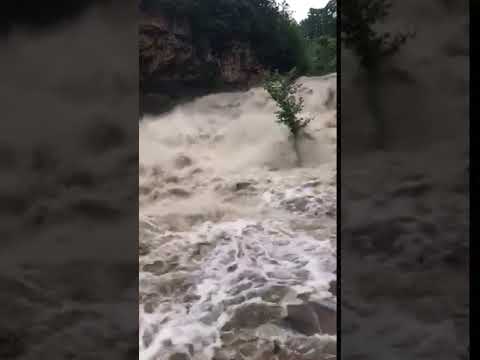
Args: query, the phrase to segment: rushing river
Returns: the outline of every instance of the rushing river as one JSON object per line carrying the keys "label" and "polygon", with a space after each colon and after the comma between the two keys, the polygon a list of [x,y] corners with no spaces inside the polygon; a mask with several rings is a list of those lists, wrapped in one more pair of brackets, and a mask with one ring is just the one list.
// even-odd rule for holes
{"label": "rushing river", "polygon": [[301,137],[299,145],[302,167],[296,167],[296,157],[286,128],[275,122],[276,105],[262,88],[255,88],[245,92],[213,94],[180,106],[164,116],[143,118],[140,127],[140,360],[185,359],[206,360],[217,359],[328,359],[336,356],[336,74],[323,77],[300,78],[300,94],[305,100],[304,115],[313,119],[308,128],[308,136]]}

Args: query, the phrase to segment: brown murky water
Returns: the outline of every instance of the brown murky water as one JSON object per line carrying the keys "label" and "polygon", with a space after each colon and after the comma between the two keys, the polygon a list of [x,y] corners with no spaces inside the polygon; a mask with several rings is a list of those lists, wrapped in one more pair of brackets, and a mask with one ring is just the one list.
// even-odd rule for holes
{"label": "brown murky water", "polygon": [[140,125],[140,297],[140,359],[275,359],[317,359],[336,354],[336,299],[331,286],[336,276],[336,75],[324,77],[298,79],[302,83],[301,94],[305,99],[305,115],[313,118],[306,136],[301,139],[299,149],[304,165],[296,168],[296,159],[287,129],[275,122],[276,106],[263,89],[257,88],[244,92],[209,95],[184,105],[161,117],[143,119]]}

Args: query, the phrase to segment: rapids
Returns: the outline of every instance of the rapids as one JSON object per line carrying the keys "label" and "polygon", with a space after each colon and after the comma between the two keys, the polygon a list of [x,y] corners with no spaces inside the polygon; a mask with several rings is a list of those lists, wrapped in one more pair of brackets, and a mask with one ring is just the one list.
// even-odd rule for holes
{"label": "rapids", "polygon": [[300,94],[305,100],[304,115],[313,119],[308,128],[308,136],[301,139],[299,148],[303,166],[298,168],[287,128],[275,122],[276,105],[262,88],[254,88],[245,92],[212,94],[180,106],[161,116],[143,118],[140,124],[140,271],[140,329],[139,344],[141,360],[166,359],[328,359],[336,354],[336,74],[323,77],[300,78]]}

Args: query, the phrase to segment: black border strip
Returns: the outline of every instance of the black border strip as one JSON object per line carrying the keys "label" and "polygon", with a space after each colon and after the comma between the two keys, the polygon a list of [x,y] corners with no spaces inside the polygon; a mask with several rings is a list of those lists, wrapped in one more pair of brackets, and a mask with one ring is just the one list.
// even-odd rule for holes
{"label": "black border strip", "polygon": [[[475,314],[471,305],[473,301],[472,293],[476,291],[473,285],[472,276],[473,270],[471,266],[472,253],[474,248],[471,240],[474,236],[472,236],[474,229],[472,222],[472,200],[475,196],[474,191],[472,194],[472,182],[479,183],[478,175],[476,179],[474,174],[472,181],[472,170],[476,175],[475,166],[472,156],[472,147],[471,134],[475,132],[474,129],[475,121],[469,120],[469,133],[470,135],[468,139],[469,159],[469,185],[468,183],[469,193],[468,203],[469,211],[469,218],[467,223],[469,228],[469,240],[468,265],[469,272],[468,276],[469,286],[469,336],[468,359],[476,357],[471,355],[472,351],[472,343],[471,339],[472,329],[472,318]],[[475,53],[476,47],[475,43],[470,40],[474,30],[472,19],[472,13],[474,12],[474,8],[473,4],[477,5],[478,10],[478,2],[471,0],[469,2],[469,37],[468,41],[469,45],[469,72],[470,76],[469,87],[469,111],[470,119],[475,118],[472,106],[472,98],[474,98],[473,84],[474,80],[473,77],[478,76],[475,72],[472,72],[472,64],[475,64],[471,57],[475,58]]]}
{"label": "black border strip", "polygon": [[337,67],[336,71],[337,75],[337,118],[336,122],[337,128],[337,157],[336,161],[337,167],[337,214],[337,280],[337,359],[341,359],[341,312],[342,306],[341,297],[342,299],[341,290],[341,253],[342,249],[341,244],[341,197],[341,19],[340,14],[341,4],[341,0],[337,0]]}

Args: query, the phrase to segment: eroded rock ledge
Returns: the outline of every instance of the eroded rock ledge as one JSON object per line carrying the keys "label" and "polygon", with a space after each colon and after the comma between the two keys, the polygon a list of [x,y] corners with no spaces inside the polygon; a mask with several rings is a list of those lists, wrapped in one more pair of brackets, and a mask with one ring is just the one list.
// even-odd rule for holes
{"label": "eroded rock ledge", "polygon": [[[213,91],[244,88],[257,83],[263,72],[263,68],[256,58],[249,44],[232,39],[222,50],[214,50],[212,44],[196,39],[190,24],[186,19],[169,17],[158,13],[154,15],[142,13],[140,23],[140,50],[140,84],[143,94],[161,94],[170,98],[190,97]],[[144,105],[148,107],[148,100],[144,97]]]}

